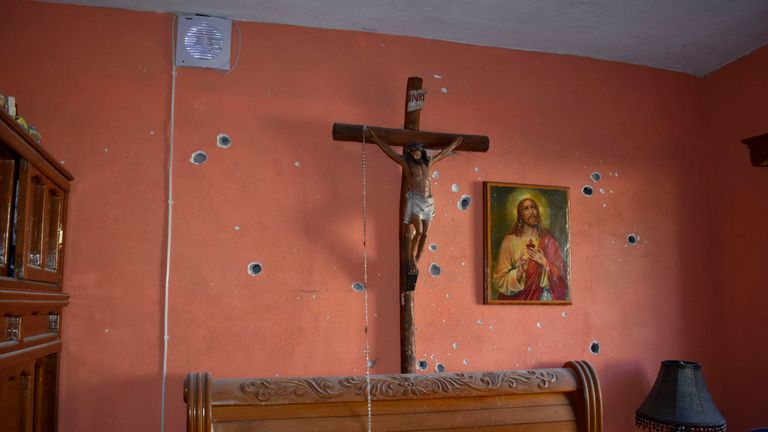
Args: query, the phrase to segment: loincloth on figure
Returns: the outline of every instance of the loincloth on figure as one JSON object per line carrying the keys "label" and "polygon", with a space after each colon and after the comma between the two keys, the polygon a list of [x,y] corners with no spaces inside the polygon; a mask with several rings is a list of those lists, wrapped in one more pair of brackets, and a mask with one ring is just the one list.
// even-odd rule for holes
{"label": "loincloth on figure", "polygon": [[406,195],[406,205],[403,218],[403,224],[410,224],[413,215],[416,215],[420,220],[424,220],[431,222],[435,214],[434,198],[430,195],[428,198],[417,194],[410,190]]}

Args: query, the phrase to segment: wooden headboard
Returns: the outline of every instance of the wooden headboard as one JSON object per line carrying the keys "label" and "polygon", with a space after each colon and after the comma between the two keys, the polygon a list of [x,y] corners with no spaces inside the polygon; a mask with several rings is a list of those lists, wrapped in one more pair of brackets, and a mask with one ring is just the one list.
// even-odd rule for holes
{"label": "wooden headboard", "polygon": [[[591,365],[585,361],[571,361],[562,368],[466,373],[374,375],[370,377],[372,431],[513,431],[602,432],[602,402],[598,379]],[[187,432],[304,431],[368,431],[367,380],[365,376],[339,377],[311,377],[252,379],[213,379],[209,373],[192,373],[187,376],[184,386],[184,399],[187,404]]]}

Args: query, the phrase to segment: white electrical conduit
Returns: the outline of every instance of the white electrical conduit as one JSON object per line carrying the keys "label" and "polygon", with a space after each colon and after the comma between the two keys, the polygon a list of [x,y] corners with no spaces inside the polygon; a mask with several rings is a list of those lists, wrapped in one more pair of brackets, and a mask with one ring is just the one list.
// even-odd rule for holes
{"label": "white electrical conduit", "polygon": [[178,18],[175,15],[172,24],[171,46],[172,78],[170,109],[169,132],[168,159],[168,168],[167,181],[168,185],[167,224],[166,229],[167,233],[164,292],[163,340],[162,382],[161,393],[161,404],[160,431],[164,432],[167,371],[168,345],[169,338],[168,325],[170,263],[171,255],[172,225],[173,187],[172,179],[173,167],[174,126],[175,118],[175,100],[176,78],[177,74],[174,57],[175,41],[175,26]]}
{"label": "white electrical conduit", "polygon": [[[160,432],[164,432],[167,371],[168,345],[169,337],[168,327],[169,315],[169,287],[172,231],[173,177],[174,126],[175,120],[175,97],[177,70],[175,62],[175,49],[176,43],[175,38],[178,15],[174,15],[171,30],[171,50],[172,78],[169,129],[167,188],[168,201],[166,230],[167,234],[165,258],[166,258],[165,269],[164,296],[162,374],[161,403]],[[235,62],[232,67],[220,75],[227,75],[234,71],[239,62],[242,40],[241,32],[239,26],[234,22],[238,35],[238,42]]]}

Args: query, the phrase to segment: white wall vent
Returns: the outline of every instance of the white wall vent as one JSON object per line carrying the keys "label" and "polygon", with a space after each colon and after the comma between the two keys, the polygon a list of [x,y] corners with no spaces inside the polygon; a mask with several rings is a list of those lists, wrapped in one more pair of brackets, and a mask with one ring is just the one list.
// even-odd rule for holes
{"label": "white wall vent", "polygon": [[211,68],[225,70],[229,70],[230,66],[231,36],[232,21],[228,19],[197,15],[178,15],[175,62],[176,66]]}

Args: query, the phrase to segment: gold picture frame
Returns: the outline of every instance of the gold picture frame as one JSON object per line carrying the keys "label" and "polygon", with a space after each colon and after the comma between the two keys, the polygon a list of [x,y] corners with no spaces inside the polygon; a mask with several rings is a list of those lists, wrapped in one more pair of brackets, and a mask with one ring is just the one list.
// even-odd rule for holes
{"label": "gold picture frame", "polygon": [[563,187],[492,182],[483,182],[484,214],[483,220],[484,242],[484,304],[523,304],[556,305],[571,304],[570,245],[569,218],[569,188]]}

